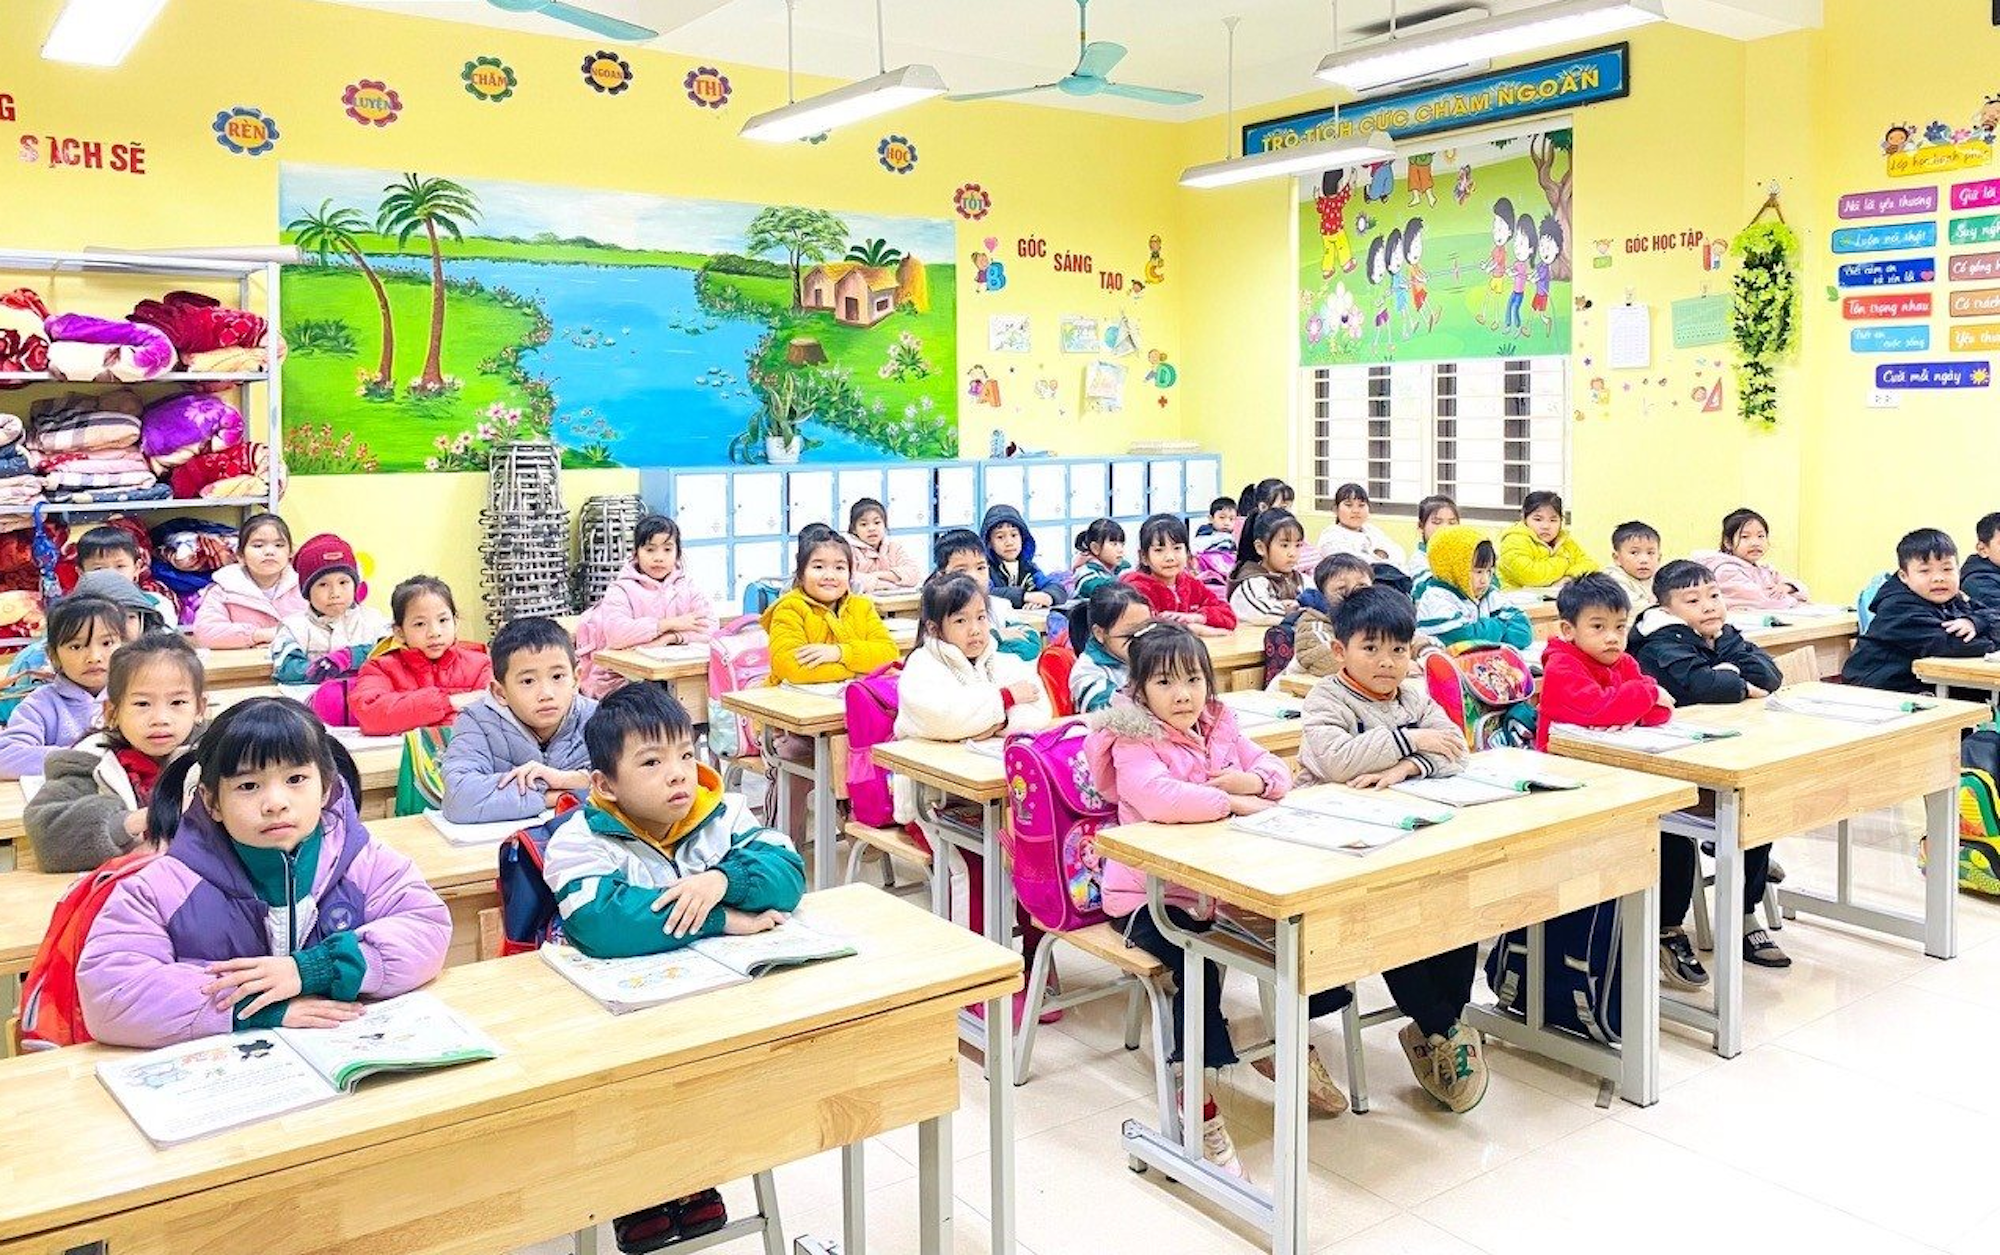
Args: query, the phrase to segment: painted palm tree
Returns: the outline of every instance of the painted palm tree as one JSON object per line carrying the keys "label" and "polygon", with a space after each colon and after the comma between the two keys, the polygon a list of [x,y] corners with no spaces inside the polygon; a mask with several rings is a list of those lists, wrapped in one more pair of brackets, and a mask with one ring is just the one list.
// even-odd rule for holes
{"label": "painted palm tree", "polygon": [[424,368],[414,390],[433,394],[445,387],[440,364],[444,335],[446,298],[439,233],[441,227],[455,239],[463,239],[462,226],[476,222],[479,216],[476,194],[462,185],[443,178],[421,178],[416,172],[407,172],[401,181],[386,185],[377,223],[378,232],[395,235],[399,251],[420,227],[425,233],[431,258],[432,280],[430,333]]}
{"label": "painted palm tree", "polygon": [[902,250],[889,246],[885,238],[876,237],[850,246],[846,254],[845,260],[857,262],[865,266],[876,268],[888,268],[896,266],[904,256]]}
{"label": "painted palm tree", "polygon": [[334,207],[331,200],[324,200],[317,211],[305,213],[286,225],[299,248],[316,253],[322,265],[328,264],[332,252],[344,252],[351,257],[369,283],[378,302],[381,324],[381,350],[375,382],[378,386],[393,386],[395,345],[392,311],[384,286],[360,248],[357,236],[370,230],[371,226],[360,212],[350,207]]}

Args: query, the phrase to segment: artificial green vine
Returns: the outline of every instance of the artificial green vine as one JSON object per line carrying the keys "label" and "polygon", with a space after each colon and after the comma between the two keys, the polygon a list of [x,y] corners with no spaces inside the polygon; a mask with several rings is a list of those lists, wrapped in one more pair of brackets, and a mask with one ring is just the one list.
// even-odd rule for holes
{"label": "artificial green vine", "polygon": [[1782,221],[1754,223],[1735,236],[1730,249],[1743,260],[1733,284],[1732,334],[1740,356],[1736,368],[1741,418],[1769,425],[1777,421],[1776,365],[1794,346],[1797,328],[1798,287],[1794,261],[1798,252],[1798,237]]}

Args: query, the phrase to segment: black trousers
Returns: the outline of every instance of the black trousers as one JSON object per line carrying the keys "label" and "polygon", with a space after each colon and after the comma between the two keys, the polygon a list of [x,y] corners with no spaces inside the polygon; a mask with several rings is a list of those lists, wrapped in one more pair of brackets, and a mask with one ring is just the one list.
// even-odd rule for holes
{"label": "black trousers", "polygon": [[1398,1009],[1411,1018],[1427,1036],[1445,1034],[1459,1020],[1470,997],[1477,964],[1477,946],[1469,945],[1383,972],[1383,976]]}
{"label": "black trousers", "polygon": [[[1673,834],[1661,834],[1660,922],[1663,929],[1682,925],[1691,907],[1699,865],[1697,845],[1694,839]],[[1744,894],[1742,908],[1744,915],[1754,914],[1764,898],[1772,848],[1767,844],[1744,852]],[[1715,908],[1719,914],[1725,908],[1719,902]]]}

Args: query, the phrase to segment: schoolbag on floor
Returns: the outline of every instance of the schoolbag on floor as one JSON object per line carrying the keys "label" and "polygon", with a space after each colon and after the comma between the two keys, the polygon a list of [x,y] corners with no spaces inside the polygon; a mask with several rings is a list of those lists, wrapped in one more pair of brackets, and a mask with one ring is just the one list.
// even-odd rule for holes
{"label": "schoolbag on floor", "polygon": [[1268,686],[1288,669],[1295,655],[1296,645],[1296,629],[1300,613],[1295,611],[1267,629],[1263,639],[1264,685]]}
{"label": "schoolbag on floor", "polygon": [[[1612,901],[1570,912],[1544,924],[1544,957],[1547,975],[1544,984],[1544,1023],[1607,1044],[1618,1044],[1621,1028],[1621,949],[1618,905]],[[1527,933],[1525,929],[1508,932],[1491,948],[1485,963],[1485,976],[1502,1011],[1525,1016],[1527,996]],[[1640,955],[1640,961],[1652,961],[1652,955]]]}
{"label": "schoolbag on floor", "polygon": [[[1958,793],[1959,854],[1957,876],[1959,889],[2000,897],[2000,784],[2000,732],[1990,722],[1965,736],[1961,743],[1961,775]],[[1928,872],[1927,841],[1919,841],[1919,867]]]}
{"label": "schoolbag on floor", "polygon": [[93,1040],[85,1025],[77,983],[77,965],[92,924],[118,884],[159,857],[155,850],[143,849],[124,854],[79,877],[60,898],[24,981],[20,1005],[20,1037],[23,1050],[42,1050],[87,1043]]}
{"label": "schoolbag on floor", "polygon": [[872,747],[895,739],[894,726],[899,710],[899,687],[901,662],[887,665],[848,684],[843,692],[849,745],[846,779],[851,812],[856,821],[874,827],[886,827],[894,824],[892,792],[888,772],[872,760]]}
{"label": "schoolbag on floor", "polygon": [[501,956],[531,951],[547,943],[561,941],[561,920],[555,892],[547,882],[544,869],[547,844],[555,831],[580,804],[567,792],[559,799],[554,816],[538,825],[525,828],[504,839],[499,846],[496,886],[502,923]]}
{"label": "schoolbag on floor", "polygon": [[1526,660],[1519,651],[1509,646],[1484,642],[1462,642],[1424,657],[1426,681],[1431,696],[1464,731],[1471,749],[1533,746],[1537,719],[1534,701],[1538,688]]}
{"label": "schoolbag on floor", "polygon": [[1101,878],[1102,859],[1094,847],[1098,829],[1116,824],[1116,808],[1106,801],[1093,783],[1083,748],[1088,729],[1080,722],[1068,722],[1034,733],[1017,733],[1007,738],[1004,755],[1009,807],[1001,835],[1008,854],[1017,900],[1038,925],[1050,931],[1072,931],[1103,921]]}
{"label": "schoolbag on floor", "polygon": [[749,723],[721,705],[720,696],[764,684],[770,673],[769,639],[757,616],[747,614],[724,625],[710,641],[707,720],[710,749],[719,760],[755,755],[757,745]]}
{"label": "schoolbag on floor", "polygon": [[442,774],[442,760],[452,734],[450,727],[434,727],[413,730],[404,735],[403,755],[399,766],[394,814],[399,817],[418,814],[439,808],[443,805],[444,782]]}

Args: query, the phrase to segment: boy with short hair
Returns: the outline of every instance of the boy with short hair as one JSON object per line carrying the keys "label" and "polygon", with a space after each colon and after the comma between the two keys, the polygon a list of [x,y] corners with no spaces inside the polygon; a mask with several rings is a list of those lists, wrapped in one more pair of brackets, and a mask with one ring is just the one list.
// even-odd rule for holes
{"label": "boy with short hair", "polygon": [[1660,562],[1661,537],[1658,531],[1642,521],[1634,520],[1619,524],[1612,533],[1613,565],[1607,573],[1627,596],[1633,615],[1640,614],[1657,603],[1651,587]]}
{"label": "boy with short hair", "polygon": [[[689,713],[660,685],[633,683],[607,696],[583,726],[590,767],[590,798],[551,834],[543,873],[556,897],[567,942],[591,957],[618,957],[674,951],[705,937],[764,932],[780,924],[806,891],[802,860],[784,835],[755,821],[741,798],[724,794],[718,773],[697,762]],[[723,1228],[728,1216],[719,1192],[710,1189],[620,1217],[613,1223],[619,1246],[625,1252],[647,1251]]]}
{"label": "boy with short hair", "polygon": [[[1431,697],[1424,683],[1410,678],[1411,650],[1417,627],[1410,601],[1391,588],[1357,588],[1334,609],[1333,622],[1339,671],[1315,685],[1304,708],[1297,776],[1298,784],[1339,783],[1356,788],[1385,788],[1413,777],[1454,774],[1461,769],[1468,751],[1463,732]],[[1485,1096],[1489,1078],[1479,1032],[1461,1021],[1471,994],[1478,950],[1470,944],[1382,973],[1398,1006],[1410,1019],[1398,1036],[1420,1087],[1454,1113],[1468,1112]]]}
{"label": "boy with short hair", "polygon": [[1948,535],[1936,529],[1919,529],[1906,534],[1897,545],[1898,572],[1882,584],[1869,607],[1872,616],[1842,674],[1849,684],[1914,693],[1926,692],[1926,686],[1914,674],[1911,663],[1923,657],[1981,657],[2000,648],[2000,610],[1981,608],[1961,591],[1956,546]]}
{"label": "boy with short hair", "polygon": [[1977,522],[1975,554],[1961,565],[1959,572],[1961,590],[1969,600],[1983,609],[2000,610],[2000,562],[1995,562],[2000,556],[2000,511],[1983,515]]}
{"label": "boy with short hair", "polygon": [[[934,569],[929,579],[944,574],[967,574],[981,586],[991,589],[987,546],[980,536],[969,529],[959,528],[941,533],[934,542]],[[994,591],[989,591],[988,606],[990,625],[1002,651],[1028,662],[1037,661],[1044,648],[1043,636],[1033,628],[1014,620],[1011,603]]]}
{"label": "boy with short hair", "polygon": [[1043,573],[1036,564],[1036,543],[1019,510],[1010,505],[995,505],[988,510],[983,521],[981,535],[985,543],[991,577],[989,588],[994,595],[1017,607],[1046,608],[1053,606],[1056,596],[1064,590],[1059,580]]}
{"label": "boy with short hair", "polygon": [[121,575],[145,592],[154,609],[165,625],[177,625],[179,620],[178,605],[171,596],[155,587],[148,587],[150,573],[143,550],[135,538],[125,529],[109,525],[99,525],[86,531],[76,542],[76,559],[78,571],[84,575],[99,570],[108,570]]}
{"label": "boy with short hair", "polygon": [[1289,669],[1316,678],[1331,676],[1339,670],[1339,656],[1332,628],[1332,616],[1344,599],[1357,590],[1374,585],[1372,567],[1366,559],[1350,552],[1324,557],[1313,572],[1314,584],[1323,608],[1311,604],[1302,596],[1300,611],[1294,625],[1294,655]]}
{"label": "boy with short hair", "polygon": [[1237,503],[1233,497],[1219,496],[1208,505],[1207,520],[1194,532],[1195,550],[1201,552],[1216,548],[1228,547],[1233,550],[1236,546],[1235,529],[1237,521]]}
{"label": "boy with short hair", "polygon": [[578,692],[575,648],[569,633],[550,618],[532,617],[511,620],[496,633],[488,647],[493,674],[487,694],[461,711],[440,767],[444,778],[443,817],[451,822],[478,823],[533,819],[567,793],[581,797],[590,790],[590,760],[582,729],[599,704]]}

